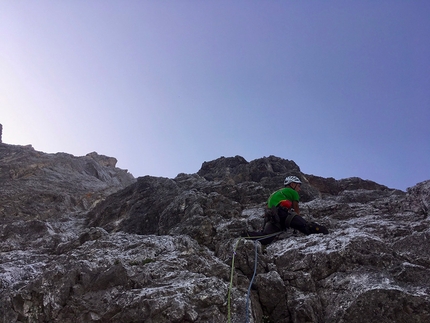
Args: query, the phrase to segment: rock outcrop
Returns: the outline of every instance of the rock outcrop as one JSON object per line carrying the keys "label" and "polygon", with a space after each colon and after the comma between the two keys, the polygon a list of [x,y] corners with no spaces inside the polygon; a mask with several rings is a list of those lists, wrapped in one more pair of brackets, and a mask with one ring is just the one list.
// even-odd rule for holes
{"label": "rock outcrop", "polygon": [[92,153],[84,157],[76,157],[65,153],[47,154],[34,150],[32,146],[20,146],[0,144],[0,178],[1,182],[0,209],[3,217],[14,219],[47,219],[56,218],[73,213],[77,214],[87,211],[95,204],[109,195],[135,182],[135,178],[128,172],[115,167],[116,159]]}
{"label": "rock outcrop", "polygon": [[[430,181],[420,183],[404,192],[357,178],[338,180],[303,174],[294,162],[271,156],[248,162],[239,156],[205,162],[196,174],[180,174],[174,179],[146,176],[133,180],[126,171],[115,169],[116,160],[93,153],[83,157],[60,154],[47,155],[26,147],[0,145],[0,178],[2,182],[0,229],[0,319],[7,322],[247,322],[273,322],[295,323],[302,322],[430,322],[430,279],[429,223]],[[331,234],[306,236],[290,231],[285,232],[272,244],[265,246],[238,237],[244,229],[257,229],[262,225],[265,201],[272,191],[282,186],[284,177],[291,174],[299,176],[303,182],[301,210],[304,217],[326,225]]]}

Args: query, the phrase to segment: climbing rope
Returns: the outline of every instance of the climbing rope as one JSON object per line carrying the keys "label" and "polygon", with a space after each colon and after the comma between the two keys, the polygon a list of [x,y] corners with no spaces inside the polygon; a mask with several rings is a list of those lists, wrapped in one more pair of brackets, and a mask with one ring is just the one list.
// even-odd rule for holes
{"label": "climbing rope", "polygon": [[246,322],[249,323],[250,318],[249,317],[249,305],[251,289],[256,273],[257,269],[258,253],[258,246],[257,241],[259,240],[255,240],[254,243],[255,256],[254,259],[254,272],[252,277],[247,291],[246,308]]}
{"label": "climbing rope", "polygon": [[257,241],[272,237],[279,235],[282,231],[263,236],[243,237],[238,239],[233,250],[232,263],[231,267],[230,282],[228,294],[228,323],[231,323],[231,294],[233,282],[234,270],[234,262],[236,253],[239,243],[242,239],[250,239],[254,240],[254,247],[255,252],[254,261],[254,271],[247,291],[246,304],[246,322],[248,323],[250,322],[249,315],[250,317],[249,309],[249,305],[251,289],[254,279],[256,275],[258,259],[258,246]]}
{"label": "climbing rope", "polygon": [[231,293],[233,281],[234,269],[234,262],[237,248],[239,243],[243,238],[239,238],[237,241],[233,250],[232,261],[230,278],[230,282],[228,294],[228,323],[231,323]]}

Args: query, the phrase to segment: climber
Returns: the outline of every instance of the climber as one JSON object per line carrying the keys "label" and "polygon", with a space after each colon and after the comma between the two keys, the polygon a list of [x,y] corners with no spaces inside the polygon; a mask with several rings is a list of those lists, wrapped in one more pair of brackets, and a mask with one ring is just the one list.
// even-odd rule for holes
{"label": "climber", "polygon": [[[284,231],[288,228],[292,228],[301,232],[307,235],[317,233],[329,234],[327,228],[312,222],[308,222],[300,216],[299,201],[299,192],[302,184],[299,178],[295,176],[287,176],[284,182],[284,188],[278,190],[269,196],[267,203],[268,208],[265,213],[265,221],[262,232],[246,232],[242,233],[242,236],[250,239],[256,239],[270,234],[270,237],[263,239],[259,239],[262,244],[269,244],[276,238],[275,233]],[[291,209],[293,209],[294,213],[289,211]]]}

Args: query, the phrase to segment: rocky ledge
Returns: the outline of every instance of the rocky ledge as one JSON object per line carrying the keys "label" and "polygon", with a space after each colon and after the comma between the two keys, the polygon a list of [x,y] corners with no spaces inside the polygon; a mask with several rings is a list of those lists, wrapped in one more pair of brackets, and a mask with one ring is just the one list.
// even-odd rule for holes
{"label": "rocky ledge", "polygon": [[[422,182],[404,192],[358,178],[338,180],[303,174],[294,162],[272,156],[248,162],[239,156],[205,162],[196,174],[180,174],[174,179],[147,176],[135,179],[125,171],[115,168],[115,160],[94,153],[84,157],[76,157],[66,154],[45,154],[28,147],[0,144],[0,179],[2,183],[0,227],[0,317],[3,322],[257,322],[317,322],[321,323],[340,322],[430,322],[430,234],[429,223],[430,181]],[[258,229],[263,223],[264,203],[271,191],[282,186],[284,177],[291,174],[298,176],[304,181],[301,207],[304,217],[326,225],[331,234],[306,236],[290,231],[285,232],[271,245],[265,246],[239,238],[239,233],[245,229]]]}

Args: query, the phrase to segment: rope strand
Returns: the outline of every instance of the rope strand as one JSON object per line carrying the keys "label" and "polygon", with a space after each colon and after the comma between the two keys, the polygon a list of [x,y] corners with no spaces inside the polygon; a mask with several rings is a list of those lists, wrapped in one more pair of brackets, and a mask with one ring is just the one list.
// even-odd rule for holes
{"label": "rope strand", "polygon": [[258,259],[258,246],[257,241],[272,237],[279,235],[282,231],[274,233],[267,235],[262,236],[246,237],[242,237],[238,239],[233,250],[232,263],[231,268],[230,281],[228,295],[228,323],[231,323],[231,293],[233,284],[234,270],[234,262],[236,253],[239,243],[243,239],[250,240],[254,240],[255,251],[254,262],[254,271],[247,291],[246,308],[246,322],[249,323],[250,321],[249,305],[251,288],[256,275]]}
{"label": "rope strand", "polygon": [[255,250],[254,265],[254,272],[249,285],[247,293],[246,308],[246,322],[248,323],[250,322],[249,311],[249,305],[251,289],[256,273],[257,269],[258,253],[258,248],[257,241],[259,240],[255,240],[254,243]]}

